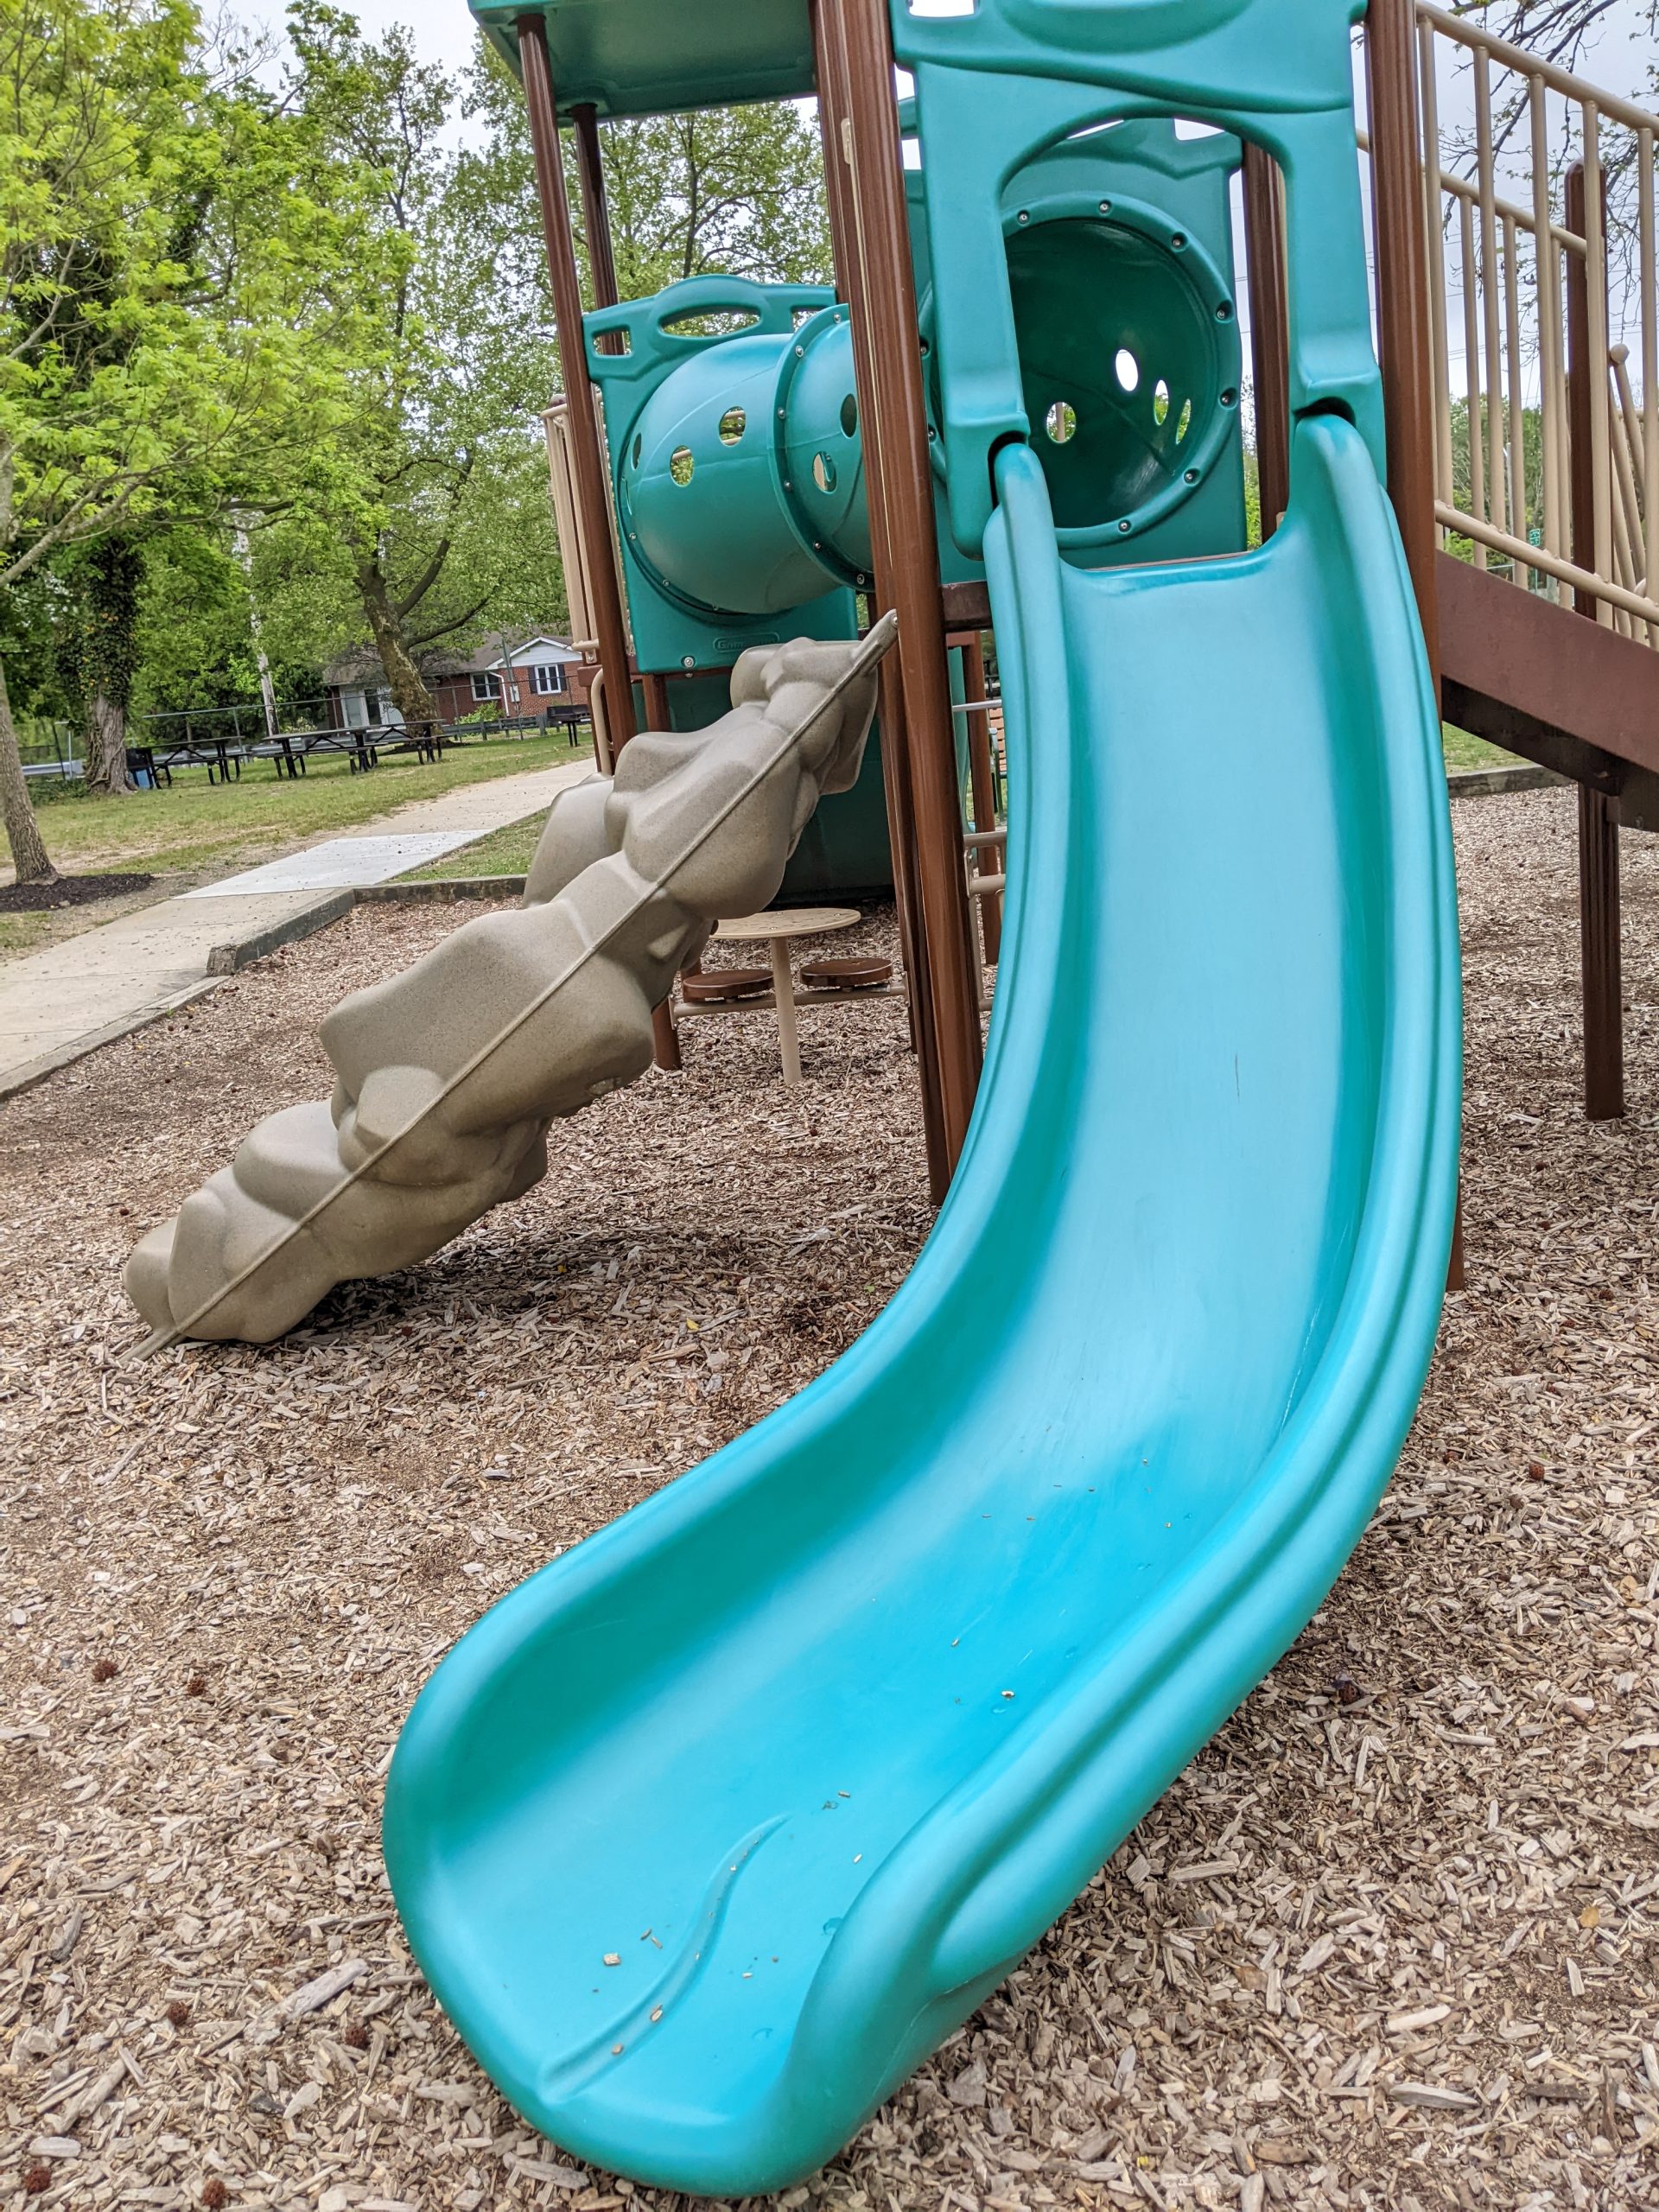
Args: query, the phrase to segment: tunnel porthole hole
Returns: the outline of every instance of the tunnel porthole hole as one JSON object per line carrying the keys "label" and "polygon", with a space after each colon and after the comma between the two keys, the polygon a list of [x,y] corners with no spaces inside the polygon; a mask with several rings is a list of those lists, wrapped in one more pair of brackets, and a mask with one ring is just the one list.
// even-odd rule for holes
{"label": "tunnel porthole hole", "polygon": [[631,456],[632,466],[637,468],[641,460],[643,449],[643,435],[636,434],[632,441]]}
{"label": "tunnel porthole hole", "polygon": [[668,317],[658,325],[662,332],[671,337],[690,337],[730,336],[757,327],[760,315],[752,309],[736,308],[710,312],[694,311]]}
{"label": "tunnel porthole hole", "polygon": [[[1118,545],[1125,537],[1136,540],[1188,494],[1185,469],[1197,464],[1206,480],[1217,454],[1237,432],[1241,371],[1234,275],[1214,259],[1215,244],[1198,230],[1175,227],[1160,205],[1082,188],[1046,207],[1011,191],[1003,218],[1003,237],[1029,440],[1044,468],[1055,521],[1069,544]],[[1053,410],[1061,393],[1075,420],[1058,438]],[[1033,219],[1018,224],[1021,203]]]}
{"label": "tunnel porthole hole", "polygon": [[1058,398],[1050,404],[1044,416],[1045,430],[1050,442],[1058,446],[1068,444],[1075,435],[1077,429],[1077,417],[1076,410],[1069,401]]}
{"label": "tunnel porthole hole", "polygon": [[849,439],[857,434],[859,418],[857,403],[855,394],[849,391],[843,397],[839,411],[839,419],[842,432]]}
{"label": "tunnel porthole hole", "polygon": [[821,450],[814,456],[811,471],[814,482],[820,493],[827,494],[834,491],[837,480],[837,473],[834,461],[828,453]]}
{"label": "tunnel porthole hole", "polygon": [[676,448],[670,457],[669,474],[673,483],[682,486],[690,484],[696,467],[694,456],[689,447],[682,446]]}
{"label": "tunnel porthole hole", "polygon": [[719,418],[718,435],[721,442],[727,445],[734,445],[741,440],[747,426],[747,415],[744,407],[734,405],[727,408]]}

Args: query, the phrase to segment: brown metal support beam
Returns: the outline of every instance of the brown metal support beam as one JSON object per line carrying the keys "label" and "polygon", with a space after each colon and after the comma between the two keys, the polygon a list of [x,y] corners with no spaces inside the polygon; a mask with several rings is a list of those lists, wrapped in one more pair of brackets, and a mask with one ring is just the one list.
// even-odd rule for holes
{"label": "brown metal support beam", "polygon": [[[587,369],[579,275],[561,153],[556,98],[542,18],[529,15],[518,20],[521,60],[543,230],[571,434],[571,457],[580,530],[588,552],[588,581],[604,686],[605,713],[614,760],[637,729],[620,583],[616,567],[596,404]],[[616,293],[594,110],[578,111],[576,127],[579,172],[596,307],[614,304]],[[676,1072],[682,1065],[678,1039],[667,1002],[653,1010],[653,1056],[658,1068]]]}
{"label": "brown metal support beam", "polygon": [[[613,242],[609,222],[595,107],[585,102],[571,111],[578,160],[578,175],[592,291],[595,308],[614,306],[619,299]],[[604,351],[620,350],[621,334],[606,334],[601,343]]]}
{"label": "brown metal support beam", "polygon": [[821,86],[830,151],[844,161],[852,229],[848,279],[854,327],[865,326],[869,379],[863,411],[867,480],[874,485],[875,601],[898,612],[899,678],[915,830],[916,874],[937,1048],[946,1169],[953,1173],[971,1114],[982,1056],[977,982],[962,854],[962,827],[915,294],[886,0],[836,0],[817,9],[817,35],[832,63]]}
{"label": "brown metal support beam", "polygon": [[1263,542],[1272,535],[1289,503],[1288,335],[1283,200],[1278,165],[1265,149],[1248,142],[1244,148],[1243,194],[1261,532]]}
{"label": "brown metal support beam", "polygon": [[1445,712],[1454,724],[1618,798],[1637,779],[1659,775],[1659,661],[1652,649],[1610,628],[1586,622],[1575,610],[1516,587],[1505,577],[1442,552],[1437,556]]}
{"label": "brown metal support beam", "polygon": [[1409,569],[1437,698],[1441,683],[1435,576],[1434,460],[1435,419],[1416,73],[1414,0],[1371,0],[1366,20],[1366,55],[1380,348],[1388,454],[1388,488]]}
{"label": "brown metal support beam", "polygon": [[[1388,488],[1413,585],[1438,710],[1442,691],[1436,570],[1438,539],[1434,514],[1434,416],[1427,243],[1424,232],[1421,126],[1417,105],[1414,0],[1370,0],[1365,39],[1379,341],[1387,449]],[[1463,1208],[1460,1179],[1446,1284],[1449,1292],[1465,1288]]]}
{"label": "brown metal support beam", "polygon": [[[911,1041],[917,1056],[931,1195],[939,1204],[949,1185],[955,1158],[948,1145],[940,1077],[938,1033],[919,887],[912,780],[900,665],[904,647],[883,658],[880,673],[880,722],[883,776],[901,955],[907,981]],[[850,104],[845,42],[836,0],[812,0],[811,14],[828,210],[838,295],[850,304],[862,301],[861,251],[851,173],[844,156],[842,128]],[[888,542],[881,476],[874,463],[871,422],[874,385],[868,304],[855,305],[850,321],[864,432],[865,474],[873,546],[885,548]],[[878,580],[884,575],[885,553],[876,556]],[[873,596],[879,608],[884,605],[879,581]]]}
{"label": "brown metal support beam", "polygon": [[943,620],[947,631],[982,631],[993,626],[988,587],[982,581],[971,580],[942,584],[939,593]]}
{"label": "brown metal support beam", "polygon": [[[1624,1113],[1621,957],[1621,911],[1618,815],[1606,794],[1580,785],[1578,807],[1585,1108],[1590,1120],[1618,1119]],[[1594,493],[1591,461],[1594,437],[1593,379],[1608,370],[1591,359],[1588,275],[1583,257],[1564,255],[1567,315],[1571,533],[1573,561],[1587,570],[1595,569]],[[1566,180],[1566,222],[1583,234],[1586,218],[1585,168],[1575,162]],[[1594,622],[1599,614],[1596,594],[1575,591],[1575,612]]]}
{"label": "brown metal support beam", "polygon": [[539,205],[565,391],[579,525],[587,548],[594,625],[613,752],[618,752],[635,730],[626,625],[613,550],[602,455],[593,390],[586,368],[580,283],[562,161],[555,93],[543,19],[526,14],[517,23]]}

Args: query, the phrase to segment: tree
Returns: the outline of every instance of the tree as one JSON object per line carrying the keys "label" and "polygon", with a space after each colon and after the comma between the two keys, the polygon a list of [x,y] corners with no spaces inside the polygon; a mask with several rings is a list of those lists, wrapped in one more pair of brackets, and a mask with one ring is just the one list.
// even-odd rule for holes
{"label": "tree", "polygon": [[1659,29],[1659,0],[1465,0],[1451,10],[1454,15],[1476,16],[1484,29],[1565,68],[1576,69],[1582,60],[1586,47],[1606,27],[1621,22],[1634,36],[1640,31],[1650,41]]}
{"label": "tree", "polygon": [[677,280],[719,271],[763,282],[828,283],[832,267],[818,135],[792,105],[780,102],[611,123],[601,133],[619,289],[624,297],[642,296]]}
{"label": "tree", "polygon": [[137,539],[130,531],[114,530],[92,544],[74,564],[78,602],[73,613],[68,675],[84,732],[85,781],[88,791],[115,793],[130,787],[125,767],[126,721],[136,668],[137,619],[144,564]]}
{"label": "tree", "polygon": [[435,718],[435,708],[418,665],[422,649],[474,626],[487,607],[499,614],[501,589],[529,581],[543,611],[560,595],[537,430],[547,374],[536,334],[505,310],[498,278],[503,242],[502,196],[491,143],[462,158],[447,143],[454,99],[442,73],[420,62],[406,30],[366,41],[354,19],[322,0],[296,0],[289,16],[296,64],[290,96],[327,142],[377,181],[369,220],[381,246],[373,287],[364,291],[378,342],[346,382],[347,421],[334,457],[329,496],[287,540],[334,569],[346,568],[398,711],[410,726]]}
{"label": "tree", "polygon": [[[349,264],[343,241],[354,226],[349,175],[321,161],[302,120],[283,115],[248,75],[214,80],[194,0],[10,0],[0,24],[0,600],[50,562],[186,512],[215,512],[262,483],[303,470],[328,422],[327,359],[362,334],[353,295],[329,276]],[[54,873],[32,815],[0,664],[0,800],[20,881],[49,880]],[[125,620],[133,599],[112,555],[103,577],[121,595],[105,612]],[[118,724],[106,689],[105,734]]]}
{"label": "tree", "polygon": [[[600,128],[619,292],[624,299],[645,296],[686,276],[728,272],[763,282],[828,283],[832,266],[818,132],[793,104],[778,101],[662,117],[607,120]],[[457,185],[479,210],[490,203],[500,237],[497,275],[515,314],[550,341],[553,327],[523,89],[492,47],[484,46],[467,83],[465,112],[486,124],[488,163],[461,158]],[[566,181],[576,227],[578,257],[591,299],[574,146],[565,132]]]}

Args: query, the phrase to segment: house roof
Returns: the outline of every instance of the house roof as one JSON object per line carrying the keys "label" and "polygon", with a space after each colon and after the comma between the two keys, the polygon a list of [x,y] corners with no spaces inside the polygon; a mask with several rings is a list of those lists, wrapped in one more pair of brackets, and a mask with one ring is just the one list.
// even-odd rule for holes
{"label": "house roof", "polygon": [[580,661],[581,656],[569,642],[547,632],[527,638],[486,664],[492,670],[509,665],[519,666],[548,655],[566,661]]}
{"label": "house roof", "polygon": [[[522,665],[537,649],[579,660],[569,644],[549,629],[538,629],[525,634],[514,631],[493,632],[466,652],[440,645],[415,656],[422,675],[429,683],[451,677],[490,672],[505,664]],[[366,642],[345,650],[328,664],[323,673],[324,688],[337,689],[384,682],[384,671],[377,648]]]}

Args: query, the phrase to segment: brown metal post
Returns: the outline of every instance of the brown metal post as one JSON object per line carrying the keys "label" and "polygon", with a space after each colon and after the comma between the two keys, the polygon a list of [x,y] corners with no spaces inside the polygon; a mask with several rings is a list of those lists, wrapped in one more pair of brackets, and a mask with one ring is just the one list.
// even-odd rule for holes
{"label": "brown metal post", "polygon": [[[1437,533],[1434,514],[1434,414],[1427,241],[1424,234],[1421,128],[1417,99],[1414,0],[1371,0],[1366,20],[1366,60],[1378,316],[1378,346],[1385,418],[1389,491],[1414,588],[1438,710],[1442,688],[1435,569]],[[1463,1205],[1459,1184],[1446,1286],[1449,1292],[1465,1289]]]}
{"label": "brown metal post", "polygon": [[[538,196],[569,422],[571,461],[580,529],[588,551],[588,579],[613,753],[615,758],[637,729],[620,586],[615,563],[596,406],[586,366],[580,284],[561,154],[556,100],[543,22],[538,16],[524,16],[517,24]],[[596,305],[614,304],[615,289],[593,109],[587,109],[588,139],[578,122],[577,144]],[[658,1069],[676,1072],[682,1065],[678,1039],[667,1003],[653,1011],[653,1056]]]}
{"label": "brown metal post", "polygon": [[1288,339],[1284,214],[1278,165],[1264,149],[1247,142],[1243,159],[1243,193],[1261,531],[1263,542],[1272,535],[1289,503]]}
{"label": "brown metal post", "polygon": [[[925,933],[918,890],[914,808],[899,653],[889,653],[880,665],[880,720],[884,787],[901,951],[907,982],[911,1042],[917,1056],[931,1195],[938,1205],[948,1189],[953,1160],[946,1142],[934,1005],[925,954]],[[857,296],[861,264],[850,171],[844,158],[841,123],[849,111],[844,45],[834,0],[812,0],[811,14],[830,226],[839,296],[850,302]],[[888,543],[880,476],[871,457],[870,397],[874,390],[868,312],[860,310],[850,317],[856,382],[863,405],[867,493],[873,545]]]}
{"label": "brown metal post", "polygon": [[[595,308],[615,305],[619,298],[612,235],[610,229],[595,109],[592,103],[582,103],[571,110],[578,161],[578,175],[592,290]],[[620,341],[620,334],[605,334]]]}
{"label": "brown metal post", "polygon": [[646,727],[653,730],[666,731],[671,728],[665,677],[659,672],[642,671],[639,679],[646,717]]}
{"label": "brown metal post", "polygon": [[1414,0],[1370,0],[1367,18],[1366,53],[1378,308],[1379,345],[1388,448],[1388,488],[1409,569],[1438,702],[1440,677],[1434,562],[1438,542],[1434,514],[1434,404],[1418,106]]}
{"label": "brown metal post", "polygon": [[[1614,804],[1605,793],[1581,782],[1578,786],[1578,811],[1586,1114],[1592,1120],[1618,1119],[1624,1113],[1622,1005],[1621,905],[1618,821]],[[1607,371],[1591,360],[1588,274],[1583,256],[1565,253],[1572,552],[1576,564],[1592,571],[1595,566],[1592,378]],[[1584,235],[1586,215],[1585,166],[1575,162],[1566,179],[1566,220],[1568,229]],[[1575,611],[1594,621],[1598,615],[1597,595],[1580,589],[1574,595]]]}
{"label": "brown metal post", "polygon": [[[974,829],[979,832],[995,828],[995,782],[991,756],[989,718],[982,703],[986,700],[987,683],[983,650],[977,633],[962,640],[963,688],[969,702],[982,702],[979,711],[970,709],[966,717]],[[1000,957],[1001,895],[991,893],[978,899],[986,963],[995,966]],[[999,861],[995,847],[977,848],[976,873],[982,875],[999,873]]]}
{"label": "brown metal post", "polygon": [[919,342],[889,30],[884,0],[841,0],[819,11],[820,31],[841,54],[827,89],[834,99],[844,91],[845,113],[830,117],[831,152],[838,143],[849,171],[853,234],[849,286],[854,326],[866,325],[870,378],[863,423],[868,477],[879,485],[880,532],[874,547],[876,599],[898,613],[899,672],[916,836],[917,876],[936,1036],[946,1166],[953,1172],[966,1135],[982,1057],[976,964],[970,941],[949,677],[946,660]]}
{"label": "brown metal post", "polygon": [[562,162],[556,103],[543,22],[539,16],[524,15],[517,23],[537,185],[563,375],[579,524],[588,550],[594,620],[601,664],[605,673],[605,700],[613,751],[619,751],[636,729],[621,592],[614,560],[602,455],[592,386],[586,371],[580,286]]}

